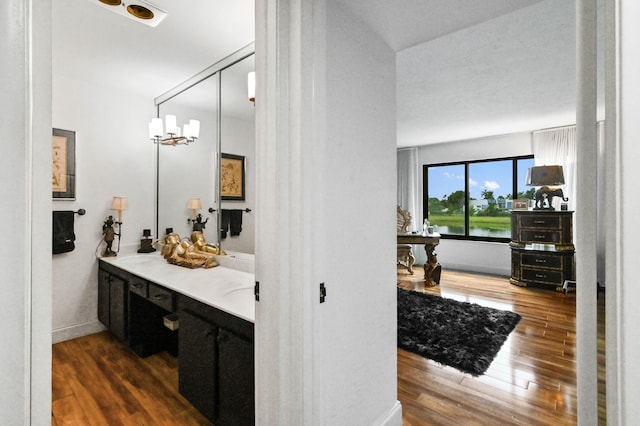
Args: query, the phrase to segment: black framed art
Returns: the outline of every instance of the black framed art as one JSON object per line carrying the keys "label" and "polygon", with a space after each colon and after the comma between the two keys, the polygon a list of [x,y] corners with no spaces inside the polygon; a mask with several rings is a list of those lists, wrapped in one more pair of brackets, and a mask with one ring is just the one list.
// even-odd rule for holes
{"label": "black framed art", "polygon": [[238,155],[221,153],[220,176],[221,200],[245,200],[245,157]]}
{"label": "black framed art", "polygon": [[55,200],[75,200],[76,192],[75,136],[75,132],[73,131],[58,129],[54,128],[52,138],[52,198]]}

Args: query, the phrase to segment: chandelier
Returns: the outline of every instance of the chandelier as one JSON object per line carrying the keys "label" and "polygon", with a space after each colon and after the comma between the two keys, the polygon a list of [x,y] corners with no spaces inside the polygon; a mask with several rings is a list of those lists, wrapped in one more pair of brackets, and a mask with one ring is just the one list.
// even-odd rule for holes
{"label": "chandelier", "polygon": [[184,124],[182,132],[179,126],[177,126],[176,115],[165,115],[165,130],[163,134],[163,122],[161,118],[153,118],[149,124],[149,138],[155,143],[165,145],[174,145],[188,144],[195,141],[199,137],[200,123],[198,120],[190,120],[188,124]]}

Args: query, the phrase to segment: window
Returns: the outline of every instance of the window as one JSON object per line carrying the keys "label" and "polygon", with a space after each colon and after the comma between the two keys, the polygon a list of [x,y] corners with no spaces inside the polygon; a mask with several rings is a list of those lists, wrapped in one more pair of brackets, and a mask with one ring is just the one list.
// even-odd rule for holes
{"label": "window", "polygon": [[427,165],[423,166],[424,192],[424,214],[436,231],[445,237],[464,239],[495,241],[509,241],[511,235],[510,224],[510,214],[513,199],[520,198],[532,199],[535,188],[528,188],[525,183],[528,168],[534,165],[533,156],[467,162]]}

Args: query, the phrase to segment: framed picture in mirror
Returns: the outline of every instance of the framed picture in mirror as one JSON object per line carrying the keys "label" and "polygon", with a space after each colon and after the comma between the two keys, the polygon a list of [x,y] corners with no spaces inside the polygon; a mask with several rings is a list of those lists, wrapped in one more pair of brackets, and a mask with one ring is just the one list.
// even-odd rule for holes
{"label": "framed picture in mirror", "polygon": [[245,157],[238,155],[221,153],[220,172],[221,200],[245,200]]}
{"label": "framed picture in mirror", "polygon": [[73,131],[58,129],[54,128],[52,136],[52,198],[55,200],[75,200],[76,184],[75,180],[76,176],[75,169],[75,132]]}
{"label": "framed picture in mirror", "polygon": [[525,199],[514,199],[512,202],[512,210],[528,210],[529,206],[529,201],[531,200]]}

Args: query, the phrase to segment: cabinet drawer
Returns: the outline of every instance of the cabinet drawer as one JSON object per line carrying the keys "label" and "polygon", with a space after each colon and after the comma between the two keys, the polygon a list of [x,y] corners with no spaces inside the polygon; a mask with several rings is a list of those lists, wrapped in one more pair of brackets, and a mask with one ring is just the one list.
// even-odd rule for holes
{"label": "cabinet drawer", "polygon": [[560,231],[534,230],[521,230],[519,240],[526,243],[530,242],[532,243],[551,244],[558,243],[562,242],[562,236]]}
{"label": "cabinet drawer", "polygon": [[522,268],[521,278],[525,281],[549,284],[562,285],[563,281],[563,275],[561,271],[545,270],[538,269]]}
{"label": "cabinet drawer", "polygon": [[148,296],[148,286],[147,281],[135,276],[131,276],[129,282],[130,286],[129,287],[130,291],[139,295],[145,298],[149,297]]}
{"label": "cabinet drawer", "polygon": [[561,229],[561,219],[559,216],[555,216],[539,214],[533,214],[535,215],[523,216],[520,217],[520,227],[534,228],[557,229]]}
{"label": "cabinet drawer", "polygon": [[562,258],[559,256],[548,255],[532,254],[527,253],[522,255],[521,260],[522,266],[534,266],[544,268],[562,269]]}
{"label": "cabinet drawer", "polygon": [[157,305],[169,311],[174,312],[174,296],[173,292],[157,286],[153,284],[148,284],[148,300]]}

